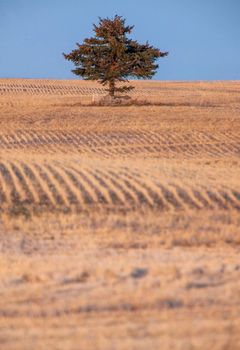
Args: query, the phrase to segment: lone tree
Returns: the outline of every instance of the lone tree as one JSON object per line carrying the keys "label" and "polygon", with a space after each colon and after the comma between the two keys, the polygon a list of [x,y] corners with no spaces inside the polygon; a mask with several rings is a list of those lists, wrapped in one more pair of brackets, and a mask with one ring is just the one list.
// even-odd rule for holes
{"label": "lone tree", "polygon": [[108,85],[108,91],[110,96],[114,98],[116,92],[126,92],[135,88],[132,86],[116,86],[116,82],[128,82],[128,78],[133,78],[152,79],[159,65],[154,62],[160,57],[168,56],[168,52],[162,52],[158,49],[151,46],[147,43],[142,45],[136,41],[128,38],[128,34],[132,32],[134,26],[127,26],[124,19],[120,16],[116,15],[113,19],[106,18],[106,19],[99,18],[99,24],[94,26],[95,37],[84,39],[83,44],[77,43],[77,48],[68,54],[63,54],[66,59],[73,62],[75,66],[73,73],[82,77],[86,80],[96,80],[105,86]]}

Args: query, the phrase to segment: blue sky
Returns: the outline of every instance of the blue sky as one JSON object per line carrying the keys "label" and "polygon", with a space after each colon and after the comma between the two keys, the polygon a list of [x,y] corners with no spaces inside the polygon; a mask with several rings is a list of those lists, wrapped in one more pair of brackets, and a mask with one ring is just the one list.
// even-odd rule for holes
{"label": "blue sky", "polygon": [[141,42],[147,41],[163,51],[170,51],[170,56],[159,60],[160,67],[154,79],[169,80],[240,80],[240,0],[78,0],[0,0],[0,77],[42,78],[77,79],[71,72],[72,67],[71,63],[64,60],[61,52],[68,52],[75,48],[75,42],[80,42],[86,37],[92,36],[92,25],[98,21],[98,17],[111,17],[117,14],[125,17],[128,24],[135,25],[133,37]]}

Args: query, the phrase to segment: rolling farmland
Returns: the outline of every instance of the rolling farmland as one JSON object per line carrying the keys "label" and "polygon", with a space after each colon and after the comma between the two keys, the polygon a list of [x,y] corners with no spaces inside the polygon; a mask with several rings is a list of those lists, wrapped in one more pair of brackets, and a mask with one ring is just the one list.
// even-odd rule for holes
{"label": "rolling farmland", "polygon": [[[83,349],[159,349],[160,345],[165,349],[203,349],[208,344],[210,349],[238,349],[240,345],[239,329],[240,325],[240,264],[239,260],[240,222],[240,82],[198,82],[194,83],[174,82],[134,82],[136,89],[132,94],[135,99],[151,101],[151,105],[102,107],[90,104],[105,94],[101,86],[90,82],[12,79],[0,79],[0,86],[0,275],[0,339],[3,349],[32,349],[33,345],[39,349],[79,349],[80,342]],[[122,339],[120,348],[116,344],[116,339]]]}

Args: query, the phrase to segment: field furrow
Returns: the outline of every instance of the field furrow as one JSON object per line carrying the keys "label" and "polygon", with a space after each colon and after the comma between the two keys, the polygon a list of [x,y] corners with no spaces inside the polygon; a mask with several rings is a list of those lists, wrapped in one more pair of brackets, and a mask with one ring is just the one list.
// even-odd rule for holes
{"label": "field furrow", "polygon": [[91,195],[94,199],[96,203],[100,203],[102,205],[106,205],[109,203],[109,199],[106,195],[102,189],[97,186],[95,181],[89,177],[88,172],[87,172],[83,169],[78,169],[73,166],[70,167],[70,168],[79,178],[79,180]]}
{"label": "field furrow", "polygon": [[[240,135],[235,107],[238,102],[238,83],[228,83],[223,90],[222,83],[216,84],[216,91],[208,84],[197,84],[190,88],[188,83],[137,84],[133,95],[144,98],[155,95],[158,102],[162,99],[162,105],[147,107],[108,108],[102,107],[83,107],[80,96],[90,96],[95,101],[105,93],[103,88],[97,84],[76,81],[14,80],[2,79],[0,83],[0,107],[9,111],[8,117],[3,114],[5,122],[0,132],[0,209],[7,211],[16,206],[40,208],[44,210],[84,211],[96,208],[110,211],[147,209],[161,212],[168,211],[239,210],[240,206],[240,193],[238,177],[240,148]],[[234,103],[231,110],[234,114],[224,127],[226,101],[229,97]],[[12,112],[18,114],[12,125],[8,127]],[[209,119],[208,108],[215,117],[213,122]],[[191,113],[195,115],[186,119],[183,113]],[[229,169],[224,165],[232,158]],[[26,107],[21,105],[26,97]],[[37,109],[31,109],[31,103]],[[40,112],[39,106],[45,110]],[[211,125],[207,129],[205,123]],[[188,93],[188,100],[184,98]],[[171,98],[172,93],[176,99]],[[172,114],[173,109],[177,114]],[[14,99],[10,98],[13,93]]]}
{"label": "field furrow", "polygon": [[86,210],[96,207],[100,209],[115,210],[122,208],[129,210],[134,210],[147,208],[160,211],[177,210],[183,211],[208,209],[235,210],[240,210],[240,194],[239,190],[224,183],[216,187],[199,180],[189,184],[177,181],[182,172],[176,173],[174,178],[174,172],[169,175],[162,173],[161,168],[147,169],[140,171],[136,166],[132,167],[122,165],[114,166],[108,161],[101,166],[93,163],[80,165],[72,161],[65,162],[60,158],[56,161],[44,160],[36,163],[32,160],[26,161],[5,160],[0,163],[0,183],[1,209],[10,210],[16,205],[43,209],[51,208],[77,211]]}
{"label": "field furrow", "polygon": [[193,132],[190,138],[187,134],[183,137],[180,137],[175,133],[167,135],[153,132],[145,133],[136,132],[119,134],[119,133],[107,135],[94,133],[90,133],[85,135],[78,131],[71,132],[37,131],[25,131],[6,134],[0,134],[0,143],[1,147],[0,152],[4,150],[11,152],[26,149],[30,152],[35,153],[47,154],[66,153],[66,149],[69,153],[98,155],[106,158],[117,157],[134,157],[137,155],[143,155],[156,158],[177,158],[180,156],[188,158],[193,158],[206,156],[212,158],[218,157],[233,156],[238,157],[240,153],[240,144],[236,139],[234,134],[234,141],[231,134],[227,136],[223,142],[218,141],[225,135],[223,133],[219,133],[218,137],[211,142],[207,139],[204,143],[202,139],[203,135],[199,136],[199,132]]}

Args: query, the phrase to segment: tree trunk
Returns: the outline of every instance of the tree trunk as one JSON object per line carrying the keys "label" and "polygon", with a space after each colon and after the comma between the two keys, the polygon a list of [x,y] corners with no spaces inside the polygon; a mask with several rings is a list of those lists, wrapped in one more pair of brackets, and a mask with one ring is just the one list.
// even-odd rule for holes
{"label": "tree trunk", "polygon": [[113,99],[115,95],[115,81],[113,80],[109,82],[109,94]]}

